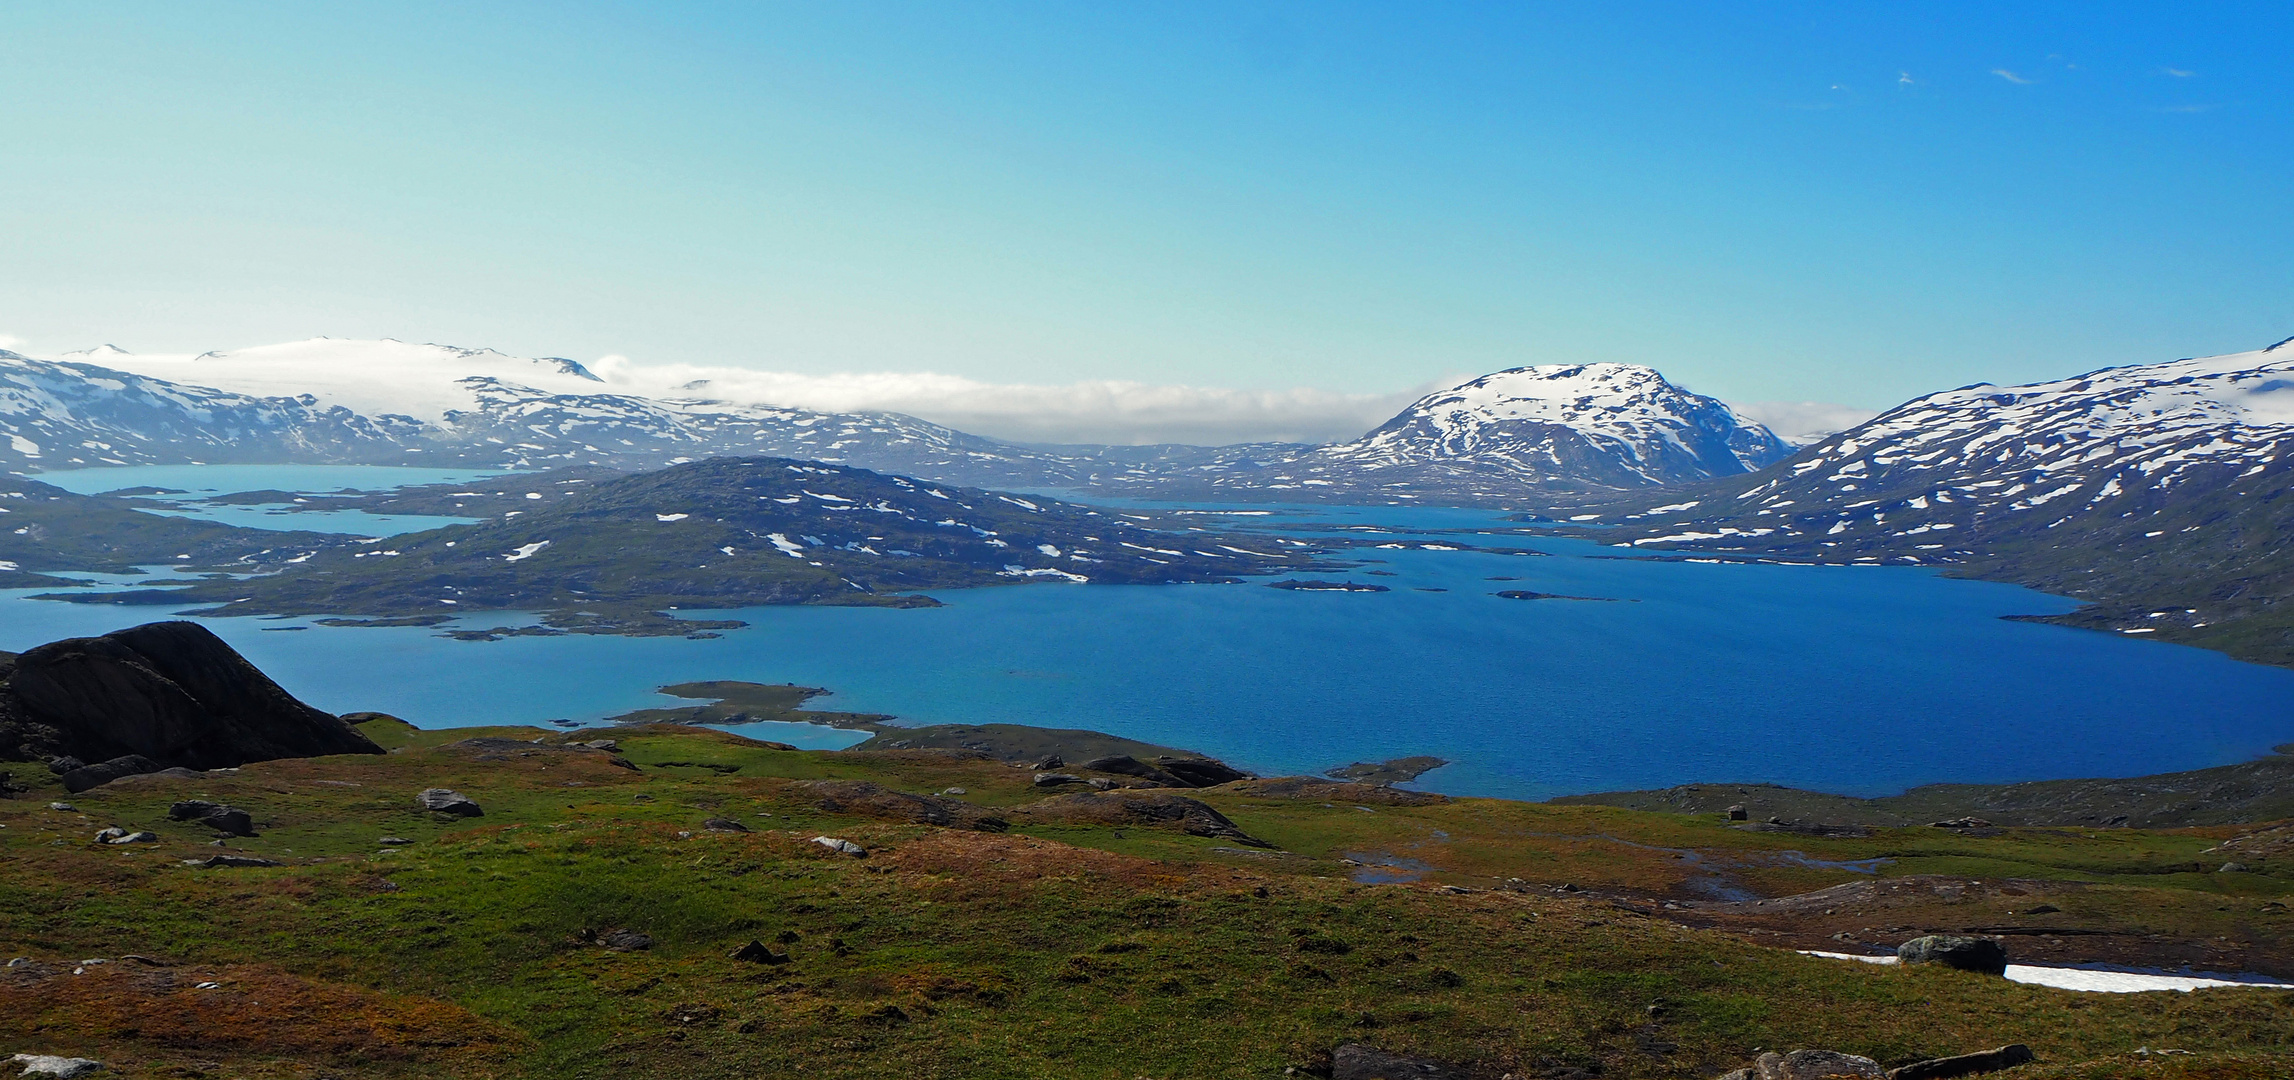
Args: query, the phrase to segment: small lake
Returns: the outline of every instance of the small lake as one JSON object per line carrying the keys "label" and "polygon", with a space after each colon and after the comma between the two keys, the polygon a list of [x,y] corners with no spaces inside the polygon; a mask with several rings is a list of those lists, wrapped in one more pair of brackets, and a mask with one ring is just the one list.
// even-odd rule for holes
{"label": "small lake", "polygon": [[[1353,761],[1431,753],[1455,762],[1420,780],[1429,790],[1529,798],[1700,781],[1763,781],[1871,796],[1920,783],[2133,775],[2246,761],[2294,738],[2294,671],[2238,663],[2212,652],[1998,618],[2069,611],[2074,602],[2010,586],[1943,579],[1921,569],[1739,565],[1616,558],[1622,552],[1586,541],[1528,536],[1493,513],[1453,509],[1312,507],[1244,516],[1202,515],[1217,528],[1387,529],[1360,572],[1325,576],[1388,586],[1388,593],[1289,591],[1250,585],[1145,586],[1035,585],[939,592],[940,609],[761,608],[733,613],[752,625],[713,641],[567,636],[458,643],[422,629],[324,629],[303,620],[218,619],[208,624],[298,695],[328,710],[380,709],[429,727],[595,718],[667,702],[652,687],[705,678],[797,683],[832,688],[821,707],[896,714],[904,723],[1001,722],[1088,728],[1199,750],[1264,773],[1309,772]],[[164,618],[167,608],[114,609],[31,601],[0,592],[0,649]],[[801,724],[752,733],[811,746],[844,745],[856,735]],[[1440,549],[1462,544],[1542,550],[1541,556]],[[1493,595],[1507,589],[1601,599],[1518,600]],[[465,625],[515,625],[527,620],[501,614],[472,616]],[[272,472],[258,487],[305,490]]]}

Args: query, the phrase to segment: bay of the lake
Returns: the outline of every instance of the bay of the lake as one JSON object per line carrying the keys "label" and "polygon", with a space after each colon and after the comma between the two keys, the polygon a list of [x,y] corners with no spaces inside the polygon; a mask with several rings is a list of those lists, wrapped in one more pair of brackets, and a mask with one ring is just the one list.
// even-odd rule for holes
{"label": "bay of the lake", "polygon": [[[705,678],[797,683],[833,689],[823,708],[895,714],[904,723],[1011,723],[1088,728],[1204,752],[1263,773],[1309,772],[1353,761],[1429,753],[1453,761],[1418,785],[1443,792],[1528,797],[1706,781],[1764,781],[1856,794],[1887,794],[1917,783],[2133,775],[2246,761],[2294,738],[2294,671],[2240,663],[2207,651],[1999,618],[2070,611],[2074,602],[2010,586],[1946,579],[1924,569],[1741,565],[1633,559],[1590,541],[1521,535],[1498,514],[1471,510],[1317,507],[1203,521],[1310,533],[1351,526],[1393,529],[1346,580],[1388,586],[1385,593],[1286,591],[1254,584],[1169,586],[1031,585],[937,592],[938,609],[764,608],[732,613],[751,625],[711,640],[570,636],[459,643],[424,629],[322,628],[305,619],[214,618],[206,623],[303,699],[331,711],[384,710],[428,727],[593,719],[667,702],[653,687]],[[0,592],[0,650],[163,618],[166,607],[126,609],[34,601]],[[805,724],[748,732],[811,746],[845,745],[858,736]],[[291,470],[276,470],[257,486],[299,491]],[[521,624],[519,615],[479,613],[464,625]],[[1440,548],[1462,545],[1537,549],[1541,556]],[[1505,589],[1599,599],[1506,599]]]}

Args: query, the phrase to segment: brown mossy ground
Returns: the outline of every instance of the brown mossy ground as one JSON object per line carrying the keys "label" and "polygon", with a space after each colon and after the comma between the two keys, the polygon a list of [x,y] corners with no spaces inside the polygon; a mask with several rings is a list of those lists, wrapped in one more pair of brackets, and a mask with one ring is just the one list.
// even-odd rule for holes
{"label": "brown mossy ground", "polygon": [[[68,798],[52,783],[0,805],[0,953],[30,958],[0,979],[0,1051],[98,1056],[120,1076],[403,1077],[1276,1077],[1356,1040],[1472,1064],[1478,1076],[1711,1077],[1765,1047],[1823,1046],[1895,1063],[2025,1041],[2041,1059],[2014,1076],[2224,1078],[2294,1074],[2294,990],[2252,989],[2125,995],[2076,994],[1954,972],[1839,963],[1753,943],[1760,926],[1699,904],[1715,881],[1771,899],[1854,882],[1949,879],[1987,883],[1888,907],[1887,928],[2013,920],[2043,893],[2056,925],[2225,944],[2272,964],[2293,936],[2285,871],[2225,875],[2191,870],[2226,830],[2013,830],[1978,838],[1918,829],[1832,839],[1734,830],[1713,818],[1483,800],[1346,802],[1347,786],[1316,784],[1277,796],[1264,783],[1188,792],[1282,850],[1262,853],[1170,828],[1014,822],[1002,833],[824,811],[817,780],[847,780],[1004,811],[1042,798],[1025,769],[953,751],[795,752],[709,731],[665,727],[567,736],[525,729],[421,733],[383,719],[363,726],[391,755],[266,763],[189,780],[131,779]],[[194,796],[248,808],[261,835],[225,843],[280,867],[200,870],[183,862],[218,853],[204,829],[165,819],[168,802]],[[614,736],[630,770],[600,751],[455,747],[473,734],[562,741]],[[486,816],[455,820],[416,810],[412,795],[435,785],[472,795]],[[159,833],[159,843],[101,847],[88,838],[111,823]],[[744,964],[727,954],[755,939],[791,957],[783,964]],[[648,934],[651,948],[620,952],[594,943],[616,929]],[[822,834],[866,845],[867,858],[840,856],[810,840]],[[1371,868],[1416,881],[1369,885],[1350,878]],[[710,831],[707,818],[737,820],[751,832]]]}

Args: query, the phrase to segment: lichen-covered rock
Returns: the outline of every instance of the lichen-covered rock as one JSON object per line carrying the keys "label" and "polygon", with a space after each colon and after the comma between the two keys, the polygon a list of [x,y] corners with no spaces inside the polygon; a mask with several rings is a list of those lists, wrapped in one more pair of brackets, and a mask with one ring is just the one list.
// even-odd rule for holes
{"label": "lichen-covered rock", "polygon": [[2007,953],[2003,943],[1993,938],[1958,935],[1930,935],[1907,941],[1898,947],[1898,959],[1905,964],[1935,963],[1956,969],[1994,975],[2004,975],[2007,964]]}
{"label": "lichen-covered rock", "polygon": [[441,788],[429,788],[418,794],[418,803],[423,809],[459,817],[483,816],[483,811],[477,802],[453,790]]}
{"label": "lichen-covered rock", "polygon": [[88,1076],[103,1070],[104,1066],[101,1062],[91,1059],[18,1053],[9,1060],[21,1070],[16,1075],[28,1078],[36,1077],[57,1078],[64,1080]]}
{"label": "lichen-covered rock", "polygon": [[1839,1077],[1848,1080],[1887,1080],[1887,1072],[1873,1059],[1825,1050],[1802,1049],[1782,1054],[1771,1052],[1762,1054],[1753,1065],[1751,1073],[1754,1080],[1834,1080]]}

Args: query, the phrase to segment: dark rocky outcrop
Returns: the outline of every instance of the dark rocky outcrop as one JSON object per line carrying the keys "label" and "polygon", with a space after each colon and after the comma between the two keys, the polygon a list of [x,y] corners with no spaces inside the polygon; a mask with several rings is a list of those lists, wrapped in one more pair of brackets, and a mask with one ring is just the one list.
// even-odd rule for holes
{"label": "dark rocky outcrop", "polygon": [[227,835],[249,837],[254,836],[251,815],[244,810],[203,800],[185,800],[171,804],[168,817],[177,821],[192,821]]}
{"label": "dark rocky outcrop", "polygon": [[1398,1054],[1361,1044],[1347,1044],[1337,1048],[1332,1055],[1330,1077],[1334,1080],[1465,1080],[1469,1073],[1463,1067],[1427,1058]]}
{"label": "dark rocky outcrop", "polygon": [[2003,975],[2008,962],[2006,948],[1995,938],[1960,935],[1929,935],[1908,940],[1898,947],[1898,959],[1905,964],[1937,963],[1956,969],[1994,975]]}
{"label": "dark rocky outcrop", "polygon": [[1832,1051],[1803,1049],[1785,1053],[1769,1052],[1761,1054],[1753,1065],[1723,1075],[1719,1080],[1886,1080],[1887,1073],[1872,1059]]}
{"label": "dark rocky outcrop", "polygon": [[227,855],[218,855],[198,860],[187,860],[186,865],[207,869],[276,867],[284,864],[277,861],[249,856]]}
{"label": "dark rocky outcrop", "polygon": [[1233,791],[1247,796],[1365,804],[1396,805],[1429,805],[1449,802],[1448,797],[1437,793],[1413,791],[1387,786],[1338,781],[1308,776],[1251,779],[1235,785]]}
{"label": "dark rocky outcrop", "polygon": [[976,805],[952,797],[919,795],[894,791],[868,781],[813,781],[804,785],[817,794],[819,808],[828,812],[856,814],[892,820],[989,832],[1002,832],[1009,828],[1009,822]]}
{"label": "dark rocky outcrop", "polygon": [[1190,787],[1208,787],[1250,778],[1250,774],[1243,772],[1214,759],[1204,758],[1186,758],[1165,756],[1156,758],[1155,765]]}
{"label": "dark rocky outcrop", "polygon": [[167,767],[141,754],[128,754],[75,768],[62,774],[62,781],[67,791],[76,794],[127,776],[155,773]]}
{"label": "dark rocky outcrop", "polygon": [[1212,807],[1197,800],[1164,792],[1121,789],[1107,792],[1060,795],[1014,809],[1013,816],[1032,822],[1175,828],[1191,835],[1224,839],[1251,846],[1270,848],[1275,846],[1247,834]]}
{"label": "dark rocky outcrop", "polygon": [[741,962],[775,965],[788,963],[791,959],[788,953],[772,949],[759,940],[754,940],[729,954],[729,958]]}
{"label": "dark rocky outcrop", "polygon": [[340,719],[297,700],[206,628],[186,621],[149,624],[96,637],[54,641],[0,662],[0,759],[28,760],[69,757],[108,764],[127,755],[139,755],[159,765],[206,770],[272,759],[383,751]]}
{"label": "dark rocky outcrop", "polygon": [[423,809],[456,817],[468,817],[483,816],[483,810],[477,802],[455,791],[441,788],[432,788],[423,790],[418,796],[418,803]]}
{"label": "dark rocky outcrop", "polygon": [[1078,768],[1085,770],[1128,776],[1172,786],[1188,786],[1171,774],[1128,755],[1104,755],[1081,763]]}
{"label": "dark rocky outcrop", "polygon": [[2030,1063],[2036,1058],[2029,1046],[2017,1043],[1982,1052],[1925,1060],[1891,1070],[1887,1074],[1889,1080],[1949,1080],[2003,1070]]}

